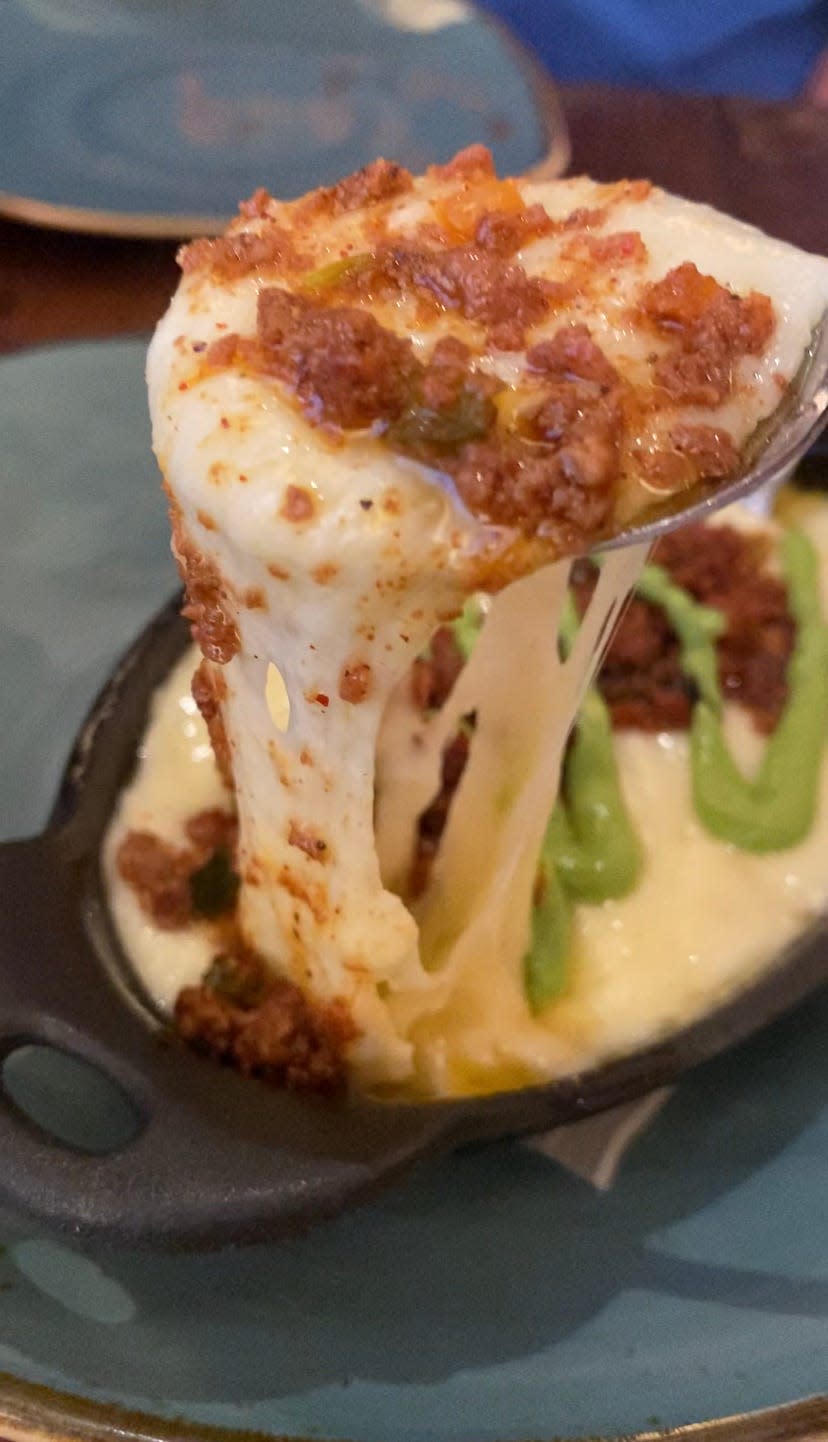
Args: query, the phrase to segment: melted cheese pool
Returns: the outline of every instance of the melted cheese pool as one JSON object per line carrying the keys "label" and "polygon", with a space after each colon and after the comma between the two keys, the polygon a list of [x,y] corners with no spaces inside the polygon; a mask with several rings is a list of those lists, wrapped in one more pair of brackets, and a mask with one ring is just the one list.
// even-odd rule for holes
{"label": "melted cheese pool", "polygon": [[[521,989],[507,970],[482,976],[470,965],[430,975],[422,988],[389,999],[396,1028],[412,1048],[413,1066],[404,1090],[432,1096],[484,1092],[561,1076],[630,1052],[692,1021],[722,1002],[765,968],[828,904],[828,767],[822,765],[817,822],[804,842],[785,851],[757,856],[715,839],[701,825],[691,804],[687,733],[615,732],[614,744],[625,799],[645,857],[636,890],[623,899],[576,907],[568,992],[535,1019],[528,1013]],[[198,656],[188,651],[157,695],[136,778],[125,793],[108,839],[105,859],[115,922],[138,974],[158,1005],[170,1010],[181,987],[199,981],[216,949],[208,927],[196,925],[182,932],[163,931],[147,919],[130,889],[117,876],[112,858],[127,830],[150,828],[172,843],[182,844],[186,819],[202,808],[228,803],[203,724],[189,694],[189,681]],[[726,723],[732,749],[747,772],[754,766],[763,745],[744,715],[732,708]],[[819,505],[800,518],[823,559],[823,602],[828,609],[828,507]]]}

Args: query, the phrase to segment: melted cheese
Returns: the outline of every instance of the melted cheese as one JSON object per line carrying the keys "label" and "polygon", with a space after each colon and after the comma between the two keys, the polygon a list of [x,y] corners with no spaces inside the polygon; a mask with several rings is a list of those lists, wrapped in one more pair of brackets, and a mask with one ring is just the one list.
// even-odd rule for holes
{"label": "melted cheese", "polygon": [[[397,686],[442,619],[455,614],[480,577],[481,556],[504,547],[504,536],[476,521],[428,468],[393,454],[367,431],[334,445],[304,418],[274,379],[239,367],[204,367],[204,348],[227,333],[255,334],[257,296],[274,271],[221,279],[205,269],[186,275],[152,342],[147,371],[156,454],[185,532],[234,598],[240,650],[221,670],[227,689],[221,712],[230,741],[240,823],[240,922],[248,944],[317,999],[344,998],[361,1033],[349,1057],[363,1085],[420,1084],[437,1091],[468,1083],[434,1058],[453,1049],[452,1030],[473,1033],[475,1015],[487,1034],[488,985],[474,987],[474,974],[499,975],[538,1051],[504,1040],[481,1066],[493,1085],[501,1053],[532,1075],[569,1066],[573,1048],[528,1018],[519,983],[538,848],[557,787],[561,748],[607,631],[644,557],[619,553],[608,564],[580,641],[566,665],[557,658],[558,615],[568,572],[561,565],[523,578],[498,595],[454,703],[423,738],[422,756],[404,778],[381,762],[376,850],[374,790],[379,731]],[[741,386],[721,408],[680,417],[727,427],[739,445],[778,404],[779,384],[792,378],[828,298],[828,265],[696,206],[652,190],[648,196],[577,180],[522,187],[524,198],[562,216],[577,206],[609,206],[612,230],[637,229],[649,247],[646,263],[608,278],[532,331],[534,343],[568,321],[587,321],[597,342],[629,378],[661,342],[637,331],[630,308],[639,287],[682,260],[693,260],[741,293],[758,286],[774,299],[779,321],[769,352],[741,364]],[[478,729],[429,892],[414,916],[392,888],[423,800],[437,789],[442,734],[463,710],[475,709]],[[365,217],[358,211],[309,225],[302,243],[319,266],[366,247]],[[422,354],[444,333],[463,334],[465,323],[442,315],[424,325],[410,296],[371,304],[383,324],[411,337]],[[390,207],[388,225],[402,234],[429,217],[451,184],[427,176]],[[564,277],[572,261],[559,235],[532,242],[517,257],[529,274]],[[152,964],[151,986],[166,1000],[199,949],[194,936],[178,972],[162,959]],[[371,679],[360,705],[339,693],[343,670],[358,664]],[[484,363],[510,383],[525,357],[490,353]],[[267,694],[274,665],[283,679],[287,699],[276,725]],[[299,487],[313,503],[307,520],[290,519],[289,487]],[[297,828],[325,841],[324,861],[290,842]],[[636,442],[654,449],[669,410]],[[262,229],[261,217],[235,224],[233,233]],[[135,930],[119,899],[119,920],[129,935]]]}
{"label": "melted cheese", "polygon": [[[707,1012],[771,964],[775,956],[828,905],[828,766],[823,766],[817,824],[797,847],[776,854],[751,854],[715,840],[700,824],[692,808],[687,733],[616,732],[614,742],[624,796],[644,852],[643,876],[632,894],[620,900],[576,907],[570,984],[565,995],[535,1019],[527,1011],[519,975],[482,931],[474,932],[480,947],[455,945],[448,965],[418,978],[418,986],[395,989],[388,1002],[395,1032],[410,1049],[411,1069],[401,1081],[405,1090],[435,1095],[485,1091],[566,1075],[640,1047]],[[209,930],[196,926],[183,933],[158,930],[142,913],[131,891],[116,877],[113,859],[119,840],[129,828],[151,827],[176,845],[184,843],[184,822],[197,808],[219,804],[225,795],[213,763],[205,729],[189,698],[189,681],[197,657],[190,651],[158,693],[137,776],[124,795],[106,847],[114,919],[135,967],[158,1004],[170,1010],[181,987],[198,981],[213,955]],[[386,716],[380,750],[380,771],[395,757],[394,779],[403,798],[423,752],[420,719],[399,700]],[[755,762],[762,743],[743,714],[733,707],[726,718],[730,745],[747,773]],[[824,605],[828,612],[828,505],[802,506],[796,520],[807,529],[824,560]],[[484,888],[470,912],[492,918]],[[759,526],[730,512],[727,521]]]}

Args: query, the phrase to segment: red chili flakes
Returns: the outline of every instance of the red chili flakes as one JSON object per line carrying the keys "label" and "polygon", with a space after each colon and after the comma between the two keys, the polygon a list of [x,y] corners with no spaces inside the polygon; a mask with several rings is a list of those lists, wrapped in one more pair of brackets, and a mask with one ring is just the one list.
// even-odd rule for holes
{"label": "red chili flakes", "polygon": [[305,488],[290,484],[286,488],[285,497],[280,512],[281,517],[293,523],[300,524],[309,521],[315,513],[315,504],[313,494]]}
{"label": "red chili flakes", "polygon": [[300,849],[313,860],[322,862],[328,859],[329,849],[328,844],[313,828],[291,819],[289,826],[288,839],[289,845]]}
{"label": "red chili flakes", "polygon": [[309,704],[315,704],[325,708],[329,707],[330,701],[329,696],[325,693],[313,691],[305,692],[305,698]]}
{"label": "red chili flakes", "polygon": [[344,664],[340,674],[338,692],[340,699],[351,704],[360,704],[365,701],[370,693],[372,682],[372,673],[371,666],[365,662],[354,661]]}

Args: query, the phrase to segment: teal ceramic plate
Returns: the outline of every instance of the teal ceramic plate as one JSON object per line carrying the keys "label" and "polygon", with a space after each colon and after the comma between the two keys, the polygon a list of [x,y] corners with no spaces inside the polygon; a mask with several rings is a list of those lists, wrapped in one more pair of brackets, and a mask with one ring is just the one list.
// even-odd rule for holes
{"label": "teal ceramic plate", "polygon": [[[699,1070],[685,1082],[626,1159],[614,1190],[604,1195],[515,1143],[480,1148],[434,1164],[386,1200],[284,1244],[196,1257],[86,1250],[49,1236],[21,1216],[0,1216],[0,1405],[0,1434],[17,1437],[206,1437],[212,1428],[375,1442],[480,1442],[638,1432],[788,1403],[824,1392],[828,1381],[828,998],[823,995],[739,1050]],[[0,361],[0,813],[4,835],[35,831],[44,823],[68,742],[112,660],[173,586],[164,512],[150,455],[142,376],[143,345],[131,341],[45,351]],[[828,1436],[828,1397],[787,1412],[712,1429],[719,1441]]]}
{"label": "teal ceramic plate", "polygon": [[180,234],[219,229],[242,199],[262,184],[284,198],[333,181],[382,153],[417,170],[477,140],[491,145],[502,171],[519,173],[545,160],[555,174],[564,168],[568,154],[564,125],[553,87],[539,67],[501,30],[461,0],[153,0],[2,0],[0,10],[0,210],[37,223],[132,235]]}

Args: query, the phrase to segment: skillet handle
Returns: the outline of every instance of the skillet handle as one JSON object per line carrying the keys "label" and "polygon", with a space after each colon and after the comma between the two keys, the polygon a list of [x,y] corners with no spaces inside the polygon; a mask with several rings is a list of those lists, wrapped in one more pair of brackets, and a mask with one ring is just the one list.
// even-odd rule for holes
{"label": "skillet handle", "polygon": [[273,1089],[201,1059],[142,1008],[123,980],[106,976],[106,963],[88,930],[98,860],[83,853],[70,826],[31,840],[0,845],[0,1063],[24,1043],[43,1043],[91,1064],[121,1088],[137,1111],[140,1133],[120,1149],[103,1155],[72,1149],[39,1128],[17,1107],[4,1086],[0,1091],[0,1199],[74,1235],[118,1244],[200,1248],[268,1239],[302,1228],[378,1191],[425,1153],[450,1144],[441,1109],[342,1103]]}

